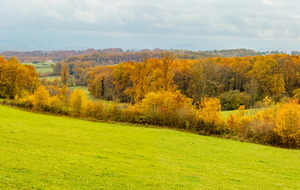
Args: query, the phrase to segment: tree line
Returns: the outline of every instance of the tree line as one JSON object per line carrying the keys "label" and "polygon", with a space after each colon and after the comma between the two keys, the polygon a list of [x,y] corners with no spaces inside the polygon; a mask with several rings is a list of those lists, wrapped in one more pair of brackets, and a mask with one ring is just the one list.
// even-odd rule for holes
{"label": "tree line", "polygon": [[[138,50],[134,49],[128,50],[124,50],[120,48],[96,49],[90,48],[92,49],[80,50],[75,50],[53,51],[43,51],[39,50],[35,51],[24,51],[26,52],[18,51],[13,51],[3,52],[2,56],[6,58],[15,57],[23,63],[40,62],[45,62],[49,60],[54,62],[58,62],[68,58],[67,62],[69,60],[73,61],[77,60],[82,61],[94,61],[101,64],[107,64],[123,62],[130,61],[128,60],[140,61],[139,54],[147,52],[152,54],[154,58],[156,53],[162,51],[161,49],[157,48],[152,50],[148,49],[144,49]],[[227,57],[243,56],[250,55],[250,56],[257,55],[262,55],[262,52],[255,52],[254,50],[242,49],[233,49],[229,50],[224,50],[202,51],[178,50],[171,50],[174,52],[181,58],[188,59],[197,59],[201,57],[212,57],[216,56]],[[274,54],[277,52],[267,52]],[[119,62],[114,62],[115,60],[119,60]]]}
{"label": "tree line", "polygon": [[261,101],[267,96],[278,102],[285,97],[299,96],[300,80],[300,57],[294,55],[280,54],[260,56],[251,56],[228,58],[216,57],[212,57],[196,59],[181,59],[171,52],[159,52],[159,58],[150,58],[146,55],[142,56],[142,61],[138,62],[134,61],[129,61],[114,65],[96,66],[90,61],[84,61],[64,62],[57,64],[54,68],[55,72],[62,73],[62,66],[65,65],[69,71],[69,77],[74,77],[71,85],[87,85],[91,94],[101,99],[108,100],[117,100],[121,102],[139,103],[148,92],[157,92],[162,90],[169,91],[179,90],[182,94],[196,102],[206,96],[220,98],[223,110],[232,110],[237,109],[240,105],[244,105],[248,108],[259,107]]}

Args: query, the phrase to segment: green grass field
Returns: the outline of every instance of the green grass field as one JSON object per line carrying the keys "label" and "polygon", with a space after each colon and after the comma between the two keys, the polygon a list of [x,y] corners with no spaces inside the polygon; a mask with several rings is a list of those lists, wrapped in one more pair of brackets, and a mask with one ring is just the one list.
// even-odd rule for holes
{"label": "green grass field", "polygon": [[130,126],[126,125],[101,123],[25,112],[17,109],[0,106],[0,189],[147,189],[185,189],[252,189],[300,189],[300,151],[283,149],[222,139],[191,134],[172,130]]}
{"label": "green grass field", "polygon": [[22,64],[33,65],[36,69],[37,73],[52,72],[53,70],[51,66],[55,63],[24,63]]}
{"label": "green grass field", "polygon": [[59,79],[60,81],[60,76],[49,76],[45,77],[40,77],[40,79],[44,78],[50,81],[54,81],[55,79]]}
{"label": "green grass field", "polygon": [[[229,117],[231,115],[229,114],[234,115],[239,111],[235,110],[231,110],[229,111],[222,111],[221,114],[223,119],[225,119]],[[261,108],[257,108],[255,109],[248,109],[244,110],[248,112],[245,114],[249,116],[254,115],[261,110],[262,110]]]}
{"label": "green grass field", "polygon": [[101,100],[97,98],[88,91],[88,87],[86,86],[71,86],[67,88],[72,91],[76,89],[79,89],[83,91],[87,99],[93,101],[93,102],[100,101],[101,101]]}

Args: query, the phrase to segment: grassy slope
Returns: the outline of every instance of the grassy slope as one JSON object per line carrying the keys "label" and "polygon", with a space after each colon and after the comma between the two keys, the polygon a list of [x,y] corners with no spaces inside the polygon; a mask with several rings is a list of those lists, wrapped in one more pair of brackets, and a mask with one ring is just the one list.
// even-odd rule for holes
{"label": "grassy slope", "polygon": [[165,129],[146,128],[93,122],[29,113],[11,108],[0,106],[0,189],[245,189],[300,189],[300,151],[275,148],[223,139],[202,136]]}

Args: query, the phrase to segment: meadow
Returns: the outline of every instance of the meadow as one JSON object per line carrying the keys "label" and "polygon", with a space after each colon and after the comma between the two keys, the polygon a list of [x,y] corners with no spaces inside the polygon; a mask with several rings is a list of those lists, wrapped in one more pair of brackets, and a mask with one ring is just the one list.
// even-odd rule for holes
{"label": "meadow", "polygon": [[[229,117],[230,115],[234,115],[239,111],[235,110],[230,110],[228,111],[221,111],[222,118],[225,119]],[[251,116],[254,115],[258,112],[262,110],[261,108],[255,108],[253,109],[246,109],[244,110],[248,113],[244,114],[247,116]]]}
{"label": "meadow", "polygon": [[55,63],[48,63],[44,62],[46,63],[22,63],[24,64],[31,65],[35,67],[38,74],[39,73],[52,72],[53,70],[51,66]]}
{"label": "meadow", "polygon": [[300,189],[299,179],[300,175],[300,150],[283,149],[211,137],[207,137],[168,129],[132,126],[121,124],[111,124],[61,117],[31,113],[8,107],[0,106],[0,189]]}

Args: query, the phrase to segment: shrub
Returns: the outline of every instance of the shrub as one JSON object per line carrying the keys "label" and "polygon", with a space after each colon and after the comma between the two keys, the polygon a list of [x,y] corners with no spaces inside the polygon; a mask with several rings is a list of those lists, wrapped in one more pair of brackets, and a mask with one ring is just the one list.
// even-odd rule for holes
{"label": "shrub", "polygon": [[249,107],[249,106],[251,102],[251,98],[249,94],[242,92],[241,92],[237,90],[231,90],[231,91],[220,94],[220,96],[219,96],[222,106],[222,110],[233,110],[238,109],[241,105],[245,105],[245,106]]}
{"label": "shrub", "polygon": [[173,92],[169,91],[161,91],[155,93],[153,92],[146,94],[144,98],[139,105],[142,110],[144,117],[144,121],[149,124],[160,125],[166,125],[175,128],[190,128],[193,122],[191,118],[196,115],[193,107],[191,103],[191,99],[187,98],[178,91]]}
{"label": "shrub", "polygon": [[105,112],[103,103],[99,102],[95,102],[87,101],[86,108],[86,113],[87,117],[93,118],[96,119],[103,120],[105,117]]}
{"label": "shrub", "polygon": [[44,111],[48,111],[50,107],[50,95],[49,93],[44,86],[39,86],[37,90],[34,92],[33,96],[29,98],[32,102],[33,108],[37,110]]}
{"label": "shrub", "polygon": [[73,91],[70,97],[70,105],[73,111],[72,115],[77,116],[83,116],[85,114],[86,106],[86,100],[84,92],[80,89],[77,89]]}
{"label": "shrub", "polygon": [[140,124],[144,124],[145,122],[144,117],[142,111],[139,106],[131,106],[123,110],[122,115],[122,120],[126,122]]}
{"label": "shrub", "polygon": [[218,134],[222,133],[225,129],[223,120],[221,116],[221,107],[220,100],[216,98],[204,97],[202,101],[200,102],[200,106],[198,112],[198,116],[200,120],[201,120],[203,125],[198,125],[198,129],[199,131],[203,130],[206,132],[213,134]]}
{"label": "shrub", "polygon": [[279,136],[283,145],[292,148],[299,147],[300,145],[300,111],[299,104],[295,103],[296,102],[293,102],[282,105],[278,111],[278,112],[276,119],[275,118],[276,126],[274,129],[275,133]]}

